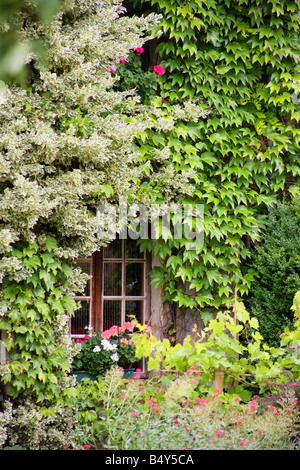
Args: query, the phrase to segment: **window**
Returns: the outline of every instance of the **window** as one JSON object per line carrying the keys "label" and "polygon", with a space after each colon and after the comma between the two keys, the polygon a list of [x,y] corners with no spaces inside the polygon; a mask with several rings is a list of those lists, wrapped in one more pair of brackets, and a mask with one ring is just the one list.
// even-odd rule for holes
{"label": "window", "polygon": [[75,299],[80,305],[79,309],[76,310],[75,314],[70,321],[70,325],[71,335],[76,337],[84,335],[86,332],[86,327],[91,325],[92,298],[92,267],[93,263],[92,258],[87,258],[89,259],[78,260],[78,264],[83,272],[90,276],[90,278],[87,282],[84,292],[79,294],[75,296]]}
{"label": "window", "polygon": [[140,252],[135,240],[128,239],[124,240],[117,239],[92,257],[92,259],[79,260],[80,267],[91,276],[91,281],[87,284],[85,292],[80,296],[74,298],[80,302],[80,307],[75,313],[75,317],[71,319],[71,335],[77,337],[85,334],[85,327],[91,325],[93,332],[106,330],[113,325],[120,325],[134,317],[139,323],[145,323],[149,316],[149,302],[148,269],[149,259],[145,252]]}

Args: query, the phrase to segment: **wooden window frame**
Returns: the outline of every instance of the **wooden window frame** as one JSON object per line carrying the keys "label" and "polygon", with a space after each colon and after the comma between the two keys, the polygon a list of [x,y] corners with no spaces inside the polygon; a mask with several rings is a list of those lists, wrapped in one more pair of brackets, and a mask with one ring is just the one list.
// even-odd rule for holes
{"label": "wooden window frame", "polygon": [[[142,300],[144,305],[142,323],[147,324],[150,320],[151,291],[150,286],[151,255],[146,251],[143,258],[125,258],[123,255],[122,258],[104,258],[103,248],[93,254],[91,258],[79,259],[78,262],[83,263],[89,263],[91,267],[90,270],[90,296],[74,296],[75,300],[89,303],[89,325],[85,325],[92,327],[92,333],[96,333],[103,330],[103,303],[105,299],[116,300],[120,300],[122,305],[121,322],[125,321],[125,304],[126,300]],[[103,273],[104,267],[104,262],[122,262],[122,296],[103,296],[103,287],[104,279]],[[143,263],[144,267],[143,284],[144,282],[144,296],[139,296],[125,295],[124,270],[126,266],[126,262]],[[84,336],[84,334],[72,334],[70,329],[71,338],[79,338]],[[122,252],[125,250],[123,246]]]}

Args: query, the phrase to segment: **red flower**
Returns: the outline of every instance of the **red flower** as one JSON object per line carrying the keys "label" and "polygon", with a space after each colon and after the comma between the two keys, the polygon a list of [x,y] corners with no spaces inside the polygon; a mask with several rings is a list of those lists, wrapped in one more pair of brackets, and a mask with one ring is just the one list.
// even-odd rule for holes
{"label": "red flower", "polygon": [[143,53],[144,51],[143,47],[139,47],[134,50],[139,54]]}
{"label": "red flower", "polygon": [[155,65],[153,68],[153,70],[156,74],[161,75],[165,74],[164,73],[164,67],[160,65]]}

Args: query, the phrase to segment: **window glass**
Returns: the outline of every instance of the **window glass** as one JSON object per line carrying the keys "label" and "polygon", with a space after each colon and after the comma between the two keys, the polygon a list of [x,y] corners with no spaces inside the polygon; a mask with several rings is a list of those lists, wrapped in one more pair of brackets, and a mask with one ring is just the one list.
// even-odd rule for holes
{"label": "window glass", "polygon": [[117,300],[109,300],[105,299],[103,303],[103,331],[110,328],[111,326],[116,325],[120,325],[121,323],[121,301]]}
{"label": "window glass", "polygon": [[122,263],[110,263],[104,262],[104,296],[122,296]]}
{"label": "window glass", "polygon": [[126,263],[126,268],[125,291],[126,296],[142,296],[144,293],[144,263]]}
{"label": "window glass", "polygon": [[77,303],[81,306],[78,307],[80,308],[76,310],[74,315],[71,318],[71,334],[74,335],[84,335],[86,332],[86,327],[88,327],[90,323],[90,302],[88,301],[83,300]]}

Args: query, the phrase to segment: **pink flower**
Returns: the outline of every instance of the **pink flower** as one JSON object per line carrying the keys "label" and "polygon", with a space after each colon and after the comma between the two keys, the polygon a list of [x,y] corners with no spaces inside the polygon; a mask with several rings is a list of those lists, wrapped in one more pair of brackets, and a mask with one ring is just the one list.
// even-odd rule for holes
{"label": "pink flower", "polygon": [[126,61],[126,60],[123,56],[121,57],[120,58],[120,63],[125,63]]}
{"label": "pink flower", "polygon": [[115,71],[116,71],[116,65],[112,64],[114,65],[108,67],[108,71],[112,72]]}
{"label": "pink flower", "polygon": [[134,50],[139,54],[143,53],[144,51],[143,47],[139,47]]}
{"label": "pink flower", "polygon": [[139,386],[139,390],[145,391],[145,386],[141,385]]}
{"label": "pink flower", "polygon": [[83,446],[83,450],[90,450],[91,446],[87,444]]}
{"label": "pink flower", "polygon": [[223,433],[222,430],[218,430],[216,433],[217,438],[218,437],[221,437]]}
{"label": "pink flower", "polygon": [[133,417],[138,416],[138,412],[137,411],[133,411],[135,412],[132,412],[130,416]]}
{"label": "pink flower", "polygon": [[76,343],[80,343],[78,344],[82,343],[82,341],[79,337],[77,340],[76,338]]}
{"label": "pink flower", "polygon": [[121,338],[120,342],[126,344],[128,344],[128,342],[127,338]]}
{"label": "pink flower", "polygon": [[179,420],[177,419],[176,419],[172,422],[175,424],[179,424]]}
{"label": "pink flower", "polygon": [[262,434],[263,432],[260,428],[257,432],[258,434]]}
{"label": "pink flower", "polygon": [[242,421],[241,420],[237,420],[236,423],[236,425],[242,424]]}
{"label": "pink flower", "polygon": [[111,336],[119,335],[121,331],[121,328],[119,326],[115,325],[113,325],[109,330],[111,334]]}
{"label": "pink flower", "polygon": [[276,408],[272,405],[270,405],[269,404],[268,409],[273,410]]}
{"label": "pink flower", "polygon": [[148,403],[151,407],[151,405],[156,405],[156,401],[154,399],[150,399],[149,398]]}
{"label": "pink flower", "polygon": [[247,444],[247,440],[245,439],[240,441],[240,445],[246,445]]}
{"label": "pink flower", "polygon": [[250,402],[249,406],[249,410],[252,410],[256,412],[257,408],[257,406],[256,402]]}
{"label": "pink flower", "polygon": [[292,413],[294,412],[290,409],[288,409],[287,411],[288,413]]}
{"label": "pink flower", "polygon": [[279,414],[279,412],[278,411],[274,411],[273,414],[274,416],[278,416]]}
{"label": "pink flower", "polygon": [[90,337],[87,333],[84,337],[84,339],[89,340],[90,338]]}
{"label": "pink flower", "polygon": [[109,339],[112,336],[117,335],[121,332],[121,328],[119,326],[115,325],[114,324],[111,328],[102,332],[101,337],[105,339]]}
{"label": "pink flower", "polygon": [[165,74],[164,73],[164,67],[160,65],[155,65],[154,67],[153,65],[153,70],[156,74],[161,75]]}
{"label": "pink flower", "polygon": [[160,411],[162,408],[161,407],[156,405],[157,406],[153,406],[153,410],[156,411]]}
{"label": "pink flower", "polygon": [[138,368],[136,370],[137,374],[138,373],[142,372],[142,369]]}
{"label": "pink flower", "polygon": [[130,332],[132,332],[134,327],[133,328],[133,324],[130,322],[124,322],[122,326],[121,325],[121,329],[125,331],[126,330]]}
{"label": "pink flower", "polygon": [[111,336],[111,334],[109,330],[106,330],[102,332],[101,337],[101,338],[105,339],[109,339]]}
{"label": "pink flower", "polygon": [[152,331],[152,330],[151,326],[147,326],[145,330],[143,331],[147,333]]}

